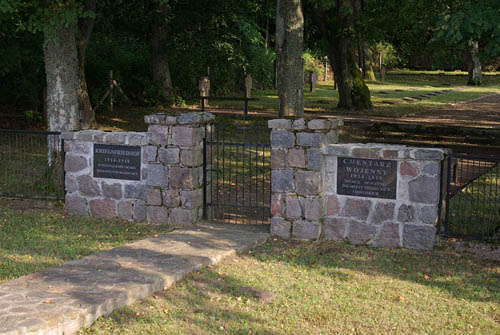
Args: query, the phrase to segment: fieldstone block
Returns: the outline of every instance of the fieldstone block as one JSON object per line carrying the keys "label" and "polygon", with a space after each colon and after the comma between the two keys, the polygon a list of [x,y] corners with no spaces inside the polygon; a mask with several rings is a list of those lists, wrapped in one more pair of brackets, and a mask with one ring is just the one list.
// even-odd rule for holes
{"label": "fieldstone block", "polygon": [[133,219],[136,221],[146,221],[147,217],[147,206],[145,202],[141,200],[135,200],[133,204]]}
{"label": "fieldstone block", "polygon": [[87,201],[85,198],[80,196],[76,194],[66,194],[65,199],[65,210],[69,213],[74,215],[83,216],[87,216],[89,215],[89,211]]}
{"label": "fieldstone block", "polygon": [[308,147],[320,147],[321,145],[321,133],[312,133],[300,132],[298,133],[297,134],[297,143],[299,146]]}
{"label": "fieldstone block", "polygon": [[203,116],[198,113],[186,113],[188,114],[183,114],[178,116],[177,119],[178,124],[184,125],[189,124],[198,124],[203,122]]}
{"label": "fieldstone block", "polygon": [[290,129],[292,124],[292,121],[287,119],[273,119],[268,121],[268,127],[274,129]]}
{"label": "fieldstone block", "polygon": [[163,124],[165,121],[165,114],[157,113],[155,114],[145,115],[144,118],[145,123],[148,124]]}
{"label": "fieldstone block", "polygon": [[197,221],[198,210],[194,210],[179,208],[175,208],[171,210],[170,219],[170,223],[173,225],[180,226],[190,224],[195,224]]}
{"label": "fieldstone block", "polygon": [[408,162],[404,162],[406,161],[400,163],[400,174],[403,176],[409,176],[414,177],[418,175],[419,173],[418,165],[416,163]]}
{"label": "fieldstone block", "polygon": [[148,196],[147,191],[148,193],[148,188],[146,185],[137,183],[132,183],[134,184],[125,184],[125,198],[132,199],[137,199],[146,201]]}
{"label": "fieldstone block", "polygon": [[100,133],[103,134],[103,132],[95,130],[82,130],[84,131],[79,131],[74,133],[74,138],[77,140],[90,142],[94,141],[94,136],[96,133]]}
{"label": "fieldstone block", "polygon": [[302,211],[299,200],[297,197],[293,196],[287,196],[286,199],[286,210],[285,214],[287,218],[296,219],[301,218],[302,216]]}
{"label": "fieldstone block", "polygon": [[190,147],[194,146],[199,145],[204,137],[204,128],[198,127],[193,128],[184,126],[174,126],[172,129],[172,144],[177,145],[183,147]]}
{"label": "fieldstone block", "polygon": [[437,224],[438,218],[438,206],[434,205],[430,205],[432,206],[424,206],[420,207],[417,213],[419,221],[424,224],[435,225]]}
{"label": "fieldstone block", "polygon": [[65,143],[65,151],[67,152],[71,152],[75,154],[80,154],[87,155],[91,153],[91,143],[89,142],[68,141],[67,141]]}
{"label": "fieldstone block", "polygon": [[97,182],[91,176],[87,175],[81,175],[77,177],[77,180],[78,188],[81,194],[85,196],[89,196],[93,197],[101,195],[101,191],[99,186]]}
{"label": "fieldstone block", "polygon": [[395,207],[395,203],[391,202],[377,202],[371,218],[371,223],[374,224],[379,225],[386,221],[392,221],[394,218]]}
{"label": "fieldstone block", "polygon": [[323,188],[321,174],[320,172],[306,171],[297,171],[295,175],[296,190],[297,194],[302,195],[317,195],[322,192]]}
{"label": "fieldstone block", "polygon": [[182,165],[190,167],[201,166],[203,163],[203,155],[201,150],[190,150],[182,149],[180,153],[180,157]]}
{"label": "fieldstone block", "polygon": [[115,200],[114,200],[106,198],[104,199],[95,199],[90,201],[89,204],[90,209],[92,216],[96,217],[100,217],[110,219],[116,216],[116,204]]}
{"label": "fieldstone block", "polygon": [[327,240],[342,241],[346,238],[349,225],[349,220],[345,218],[331,218],[327,217],[324,221],[324,238]]}
{"label": "fieldstone block", "polygon": [[332,215],[336,215],[340,213],[341,206],[338,198],[336,195],[328,195],[326,198],[326,215],[328,216]]}
{"label": "fieldstone block", "polygon": [[311,221],[315,221],[319,220],[323,218],[323,214],[322,197],[306,198],[301,197],[299,201],[300,201],[301,208],[302,207],[305,219]]}
{"label": "fieldstone block", "polygon": [[385,159],[397,159],[399,156],[399,152],[396,150],[383,150],[382,153],[382,158]]}
{"label": "fieldstone block", "polygon": [[319,171],[322,169],[323,163],[323,157],[324,157],[322,152],[321,149],[315,148],[311,148],[307,150],[307,168],[311,170]]}
{"label": "fieldstone block", "polygon": [[352,151],[352,155],[353,157],[362,158],[366,158],[370,159],[370,158],[374,159],[379,157],[380,148],[353,148]]}
{"label": "fieldstone block", "polygon": [[289,239],[291,234],[291,223],[279,217],[274,217],[271,219],[270,228],[270,235],[275,236],[286,239]]}
{"label": "fieldstone block", "polygon": [[286,167],[286,150],[278,149],[274,149],[274,147],[271,151],[271,169],[281,169]]}
{"label": "fieldstone block", "polygon": [[302,149],[290,149],[288,152],[287,158],[288,164],[289,167],[300,168],[305,168],[306,166],[306,160],[305,151]]}
{"label": "fieldstone block", "polygon": [[72,193],[77,191],[78,190],[78,186],[76,177],[74,175],[70,174],[66,174],[65,177],[65,191],[68,193]]}
{"label": "fieldstone block", "polygon": [[286,148],[290,148],[294,146],[295,144],[295,137],[293,133],[289,131],[285,130],[274,130],[274,128],[271,132],[270,137],[270,141],[271,147],[275,148],[277,147]]}
{"label": "fieldstone block", "polygon": [[159,125],[150,125],[148,128],[148,132],[150,133],[149,140],[150,138],[150,143],[154,145],[167,145],[170,128],[169,126]]}
{"label": "fieldstone block", "polygon": [[394,248],[401,247],[400,226],[399,224],[386,222],[388,223],[384,223],[376,237],[372,241],[370,244],[375,247],[388,248]]}
{"label": "fieldstone block", "polygon": [[303,130],[307,128],[306,124],[305,119],[301,118],[302,119],[297,119],[293,121],[292,128],[296,130]]}
{"label": "fieldstone block", "polygon": [[327,147],[326,150],[328,156],[349,156],[351,151],[350,147],[348,147],[344,145],[331,145]]}
{"label": "fieldstone block", "polygon": [[123,197],[122,186],[120,183],[116,183],[110,184],[103,182],[102,185],[102,189],[104,197],[111,198],[116,200],[120,200]]}
{"label": "fieldstone block", "polygon": [[280,170],[271,170],[271,184],[272,192],[284,193],[289,192],[294,192],[294,185],[293,170],[289,169],[284,169]]}
{"label": "fieldstone block", "polygon": [[147,191],[147,204],[150,205],[154,206],[158,206],[162,205],[162,197],[161,190],[157,188],[148,188]]}
{"label": "fieldstone block", "polygon": [[271,203],[270,208],[271,216],[278,215],[283,216],[285,213],[285,196],[284,194],[272,193],[271,196]]}
{"label": "fieldstone block", "polygon": [[301,240],[306,240],[319,239],[321,231],[321,226],[320,222],[308,221],[297,221],[293,223],[292,231],[292,235],[294,239]]}
{"label": "fieldstone block", "polygon": [[203,206],[203,189],[199,189],[195,190],[191,190],[181,191],[180,194],[182,208],[191,209],[198,208]]}
{"label": "fieldstone block", "polygon": [[168,209],[162,206],[147,206],[147,219],[148,223],[155,224],[166,224],[170,223],[169,220],[169,214],[170,214]]}
{"label": "fieldstone block", "polygon": [[415,208],[411,205],[410,205],[403,204],[399,207],[397,220],[404,223],[409,222],[414,222],[415,218]]}
{"label": "fieldstone block", "polygon": [[317,130],[330,129],[331,125],[329,120],[325,119],[312,119],[314,120],[310,120],[307,125],[309,130],[310,129],[313,130]]}
{"label": "fieldstone block", "polygon": [[128,143],[129,145],[140,146],[144,146],[148,144],[148,138],[146,134],[144,133],[137,133],[135,134],[130,134],[128,137]]}
{"label": "fieldstone block", "polygon": [[88,164],[87,159],[86,157],[69,153],[70,154],[66,154],[64,164],[64,168],[66,172],[70,172],[73,173],[78,172],[84,170],[88,168]]}
{"label": "fieldstone block", "polygon": [[168,177],[168,167],[161,164],[148,164],[147,183],[148,186],[159,187],[168,187],[169,178]]}
{"label": "fieldstone block", "polygon": [[432,162],[427,164],[426,164],[423,169],[423,172],[428,175],[433,176],[435,176],[439,174],[440,170],[440,164],[436,162]]}
{"label": "fieldstone block", "polygon": [[338,143],[339,139],[339,134],[338,130],[333,130],[328,132],[322,136],[322,143],[325,145],[329,145]]}
{"label": "fieldstone block", "polygon": [[181,204],[181,200],[179,190],[175,189],[166,189],[162,191],[162,197],[164,206],[168,207],[169,208],[175,208],[180,206]]}
{"label": "fieldstone block", "polygon": [[348,235],[348,240],[351,244],[358,245],[364,244],[368,243],[371,239],[373,239],[377,231],[376,226],[358,222],[351,222]]}
{"label": "fieldstone block", "polygon": [[113,144],[119,144],[123,145],[127,142],[126,141],[127,136],[122,132],[118,132],[114,131],[107,134],[105,138],[106,143]]}
{"label": "fieldstone block", "polygon": [[200,187],[200,179],[201,174],[200,172],[200,168],[179,167],[175,166],[170,168],[170,175],[171,187],[175,188],[188,189],[192,189]]}
{"label": "fieldstone block", "polygon": [[118,202],[117,207],[117,211],[118,217],[124,220],[131,221],[134,219],[133,216],[133,200],[126,200]]}
{"label": "fieldstone block", "polygon": [[143,163],[147,163],[154,162],[156,161],[157,157],[158,148],[155,146],[144,146],[142,149],[142,159]]}
{"label": "fieldstone block", "polygon": [[444,151],[440,149],[416,149],[414,150],[413,150],[410,157],[415,159],[418,160],[442,160],[444,157]]}
{"label": "fieldstone block", "polygon": [[409,197],[411,202],[417,202],[429,204],[434,204],[438,202],[439,190],[439,179],[436,177],[421,176],[409,182]]}
{"label": "fieldstone block", "polygon": [[355,218],[361,221],[366,221],[370,212],[372,204],[372,200],[362,199],[356,199],[348,198],[344,206],[343,214],[346,216]]}
{"label": "fieldstone block", "polygon": [[405,224],[403,227],[403,247],[410,249],[425,250],[431,250],[433,249],[436,232],[436,228],[431,225],[419,225]]}
{"label": "fieldstone block", "polygon": [[158,151],[158,158],[160,162],[168,164],[179,164],[180,160],[180,149],[178,148],[160,148]]}

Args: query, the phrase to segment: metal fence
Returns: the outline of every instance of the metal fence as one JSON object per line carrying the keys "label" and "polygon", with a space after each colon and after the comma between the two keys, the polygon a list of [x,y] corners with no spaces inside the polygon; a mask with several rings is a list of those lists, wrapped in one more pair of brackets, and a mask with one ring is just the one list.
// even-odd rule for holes
{"label": "metal fence", "polygon": [[495,240],[500,241],[500,164],[500,158],[496,157],[455,154],[450,154],[444,164],[446,184],[445,191],[445,212],[441,233],[447,236],[464,237],[486,240]]}
{"label": "metal fence", "polygon": [[64,198],[64,156],[63,143],[58,132],[17,130],[0,130],[0,196],[14,198],[39,199],[51,199],[58,200]]}
{"label": "metal fence", "polygon": [[204,218],[214,221],[220,221],[239,224],[248,223],[257,223],[264,224],[269,223],[270,213],[270,157],[269,130],[266,122],[234,120],[233,121],[217,122],[207,126],[207,136],[204,143]]}

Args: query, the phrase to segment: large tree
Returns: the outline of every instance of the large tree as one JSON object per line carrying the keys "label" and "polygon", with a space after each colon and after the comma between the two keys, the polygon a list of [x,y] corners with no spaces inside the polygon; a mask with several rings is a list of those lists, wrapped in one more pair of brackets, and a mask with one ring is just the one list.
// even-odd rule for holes
{"label": "large tree", "polygon": [[302,58],[303,48],[303,34],[304,20],[300,0],[277,0],[276,25],[276,55],[277,77],[278,99],[278,112],[280,117],[286,116],[303,115],[304,103],[303,89],[304,85],[303,72],[303,62]]}
{"label": "large tree", "polygon": [[468,80],[468,85],[480,85],[482,80],[481,65],[480,57],[489,58],[496,58],[500,53],[500,1],[496,0],[484,0],[480,1],[464,0],[450,0],[438,24],[436,39],[449,45],[457,50],[461,50],[467,54]]}
{"label": "large tree", "polygon": [[367,109],[372,107],[369,89],[365,84],[354,53],[355,47],[354,43],[356,35],[356,27],[355,25],[360,14],[361,6],[360,0],[337,0],[332,2],[316,1],[313,5],[313,11],[314,21],[320,32],[326,48],[326,51],[333,69],[336,83],[338,88],[339,98],[338,108],[347,109]]}

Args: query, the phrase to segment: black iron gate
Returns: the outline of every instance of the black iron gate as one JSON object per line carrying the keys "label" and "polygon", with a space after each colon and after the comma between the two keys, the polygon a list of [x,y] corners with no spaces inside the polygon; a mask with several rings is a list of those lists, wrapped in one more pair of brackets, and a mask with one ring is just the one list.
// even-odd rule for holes
{"label": "black iron gate", "polygon": [[445,186],[444,219],[440,232],[446,236],[473,238],[485,240],[495,240],[500,241],[500,158],[498,157],[457,154],[450,154],[444,162],[444,169],[446,182]]}
{"label": "black iron gate", "polygon": [[239,224],[246,223],[257,223],[264,224],[269,223],[270,211],[270,155],[269,132],[266,121],[222,120],[207,126],[207,134],[204,144],[204,218],[214,221],[220,221]]}
{"label": "black iron gate", "polygon": [[0,130],[0,196],[12,198],[43,199],[59,200],[64,198],[64,158],[63,141],[60,137],[60,132],[21,130]]}

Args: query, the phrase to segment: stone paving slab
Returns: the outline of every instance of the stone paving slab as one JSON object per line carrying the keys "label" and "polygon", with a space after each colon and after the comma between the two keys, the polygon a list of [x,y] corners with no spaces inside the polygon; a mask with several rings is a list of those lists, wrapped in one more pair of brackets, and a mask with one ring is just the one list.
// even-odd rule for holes
{"label": "stone paving slab", "polygon": [[215,264],[227,257],[252,248],[265,242],[269,236],[269,227],[265,225],[236,225],[206,223],[195,226],[178,229],[165,235],[136,242],[78,260],[69,262],[57,267],[0,284],[0,335],[36,334],[65,335],[74,334],[84,326],[91,325],[98,317],[167,288],[187,274],[208,265]]}

